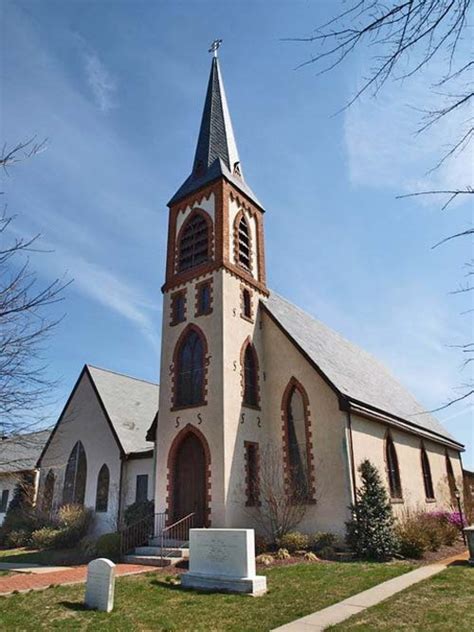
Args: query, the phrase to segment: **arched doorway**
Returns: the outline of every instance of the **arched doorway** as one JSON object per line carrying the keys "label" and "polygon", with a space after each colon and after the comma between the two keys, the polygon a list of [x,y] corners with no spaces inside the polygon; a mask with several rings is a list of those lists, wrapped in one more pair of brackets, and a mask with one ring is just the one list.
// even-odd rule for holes
{"label": "arched doorway", "polygon": [[183,436],[176,438],[175,443],[170,452],[171,462],[170,472],[172,479],[170,502],[170,520],[174,522],[194,512],[193,527],[202,527],[207,525],[207,490],[208,468],[208,454],[204,442],[195,431],[186,431]]}

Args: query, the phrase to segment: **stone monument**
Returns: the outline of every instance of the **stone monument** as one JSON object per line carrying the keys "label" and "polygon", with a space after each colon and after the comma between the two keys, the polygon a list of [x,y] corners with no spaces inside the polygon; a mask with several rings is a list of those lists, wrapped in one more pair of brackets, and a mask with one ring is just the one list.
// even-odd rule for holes
{"label": "stone monument", "polygon": [[113,611],[114,597],[115,575],[115,564],[109,560],[104,558],[99,558],[92,561],[88,564],[86,589],[85,598],[85,604],[90,608],[102,611],[109,612]]}
{"label": "stone monument", "polygon": [[254,537],[254,529],[199,529],[190,529],[190,553],[189,572],[182,575],[181,582],[182,586],[186,587],[209,590],[244,593],[256,596],[266,593],[266,576],[256,576]]}

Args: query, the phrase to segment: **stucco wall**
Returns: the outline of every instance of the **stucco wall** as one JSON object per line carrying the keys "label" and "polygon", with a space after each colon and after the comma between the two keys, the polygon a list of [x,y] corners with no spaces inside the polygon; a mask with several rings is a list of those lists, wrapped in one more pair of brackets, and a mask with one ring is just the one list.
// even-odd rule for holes
{"label": "stucco wall", "polygon": [[124,467],[122,489],[122,495],[123,509],[135,502],[136,490],[136,477],[139,475],[148,475],[148,492],[147,496],[150,501],[154,498],[154,470],[153,457],[147,458],[136,458],[128,460],[124,463]]}
{"label": "stucco wall", "polygon": [[[399,466],[403,497],[402,501],[393,501],[394,513],[399,514],[408,509],[420,509],[428,511],[439,509],[450,509],[451,504],[447,476],[445,457],[445,447],[438,443],[424,438],[423,442],[429,460],[435,497],[434,501],[426,499],[422,474],[420,449],[421,441],[419,437],[415,435],[396,428],[391,428],[390,432],[396,449]],[[385,438],[388,428],[385,424],[360,417],[352,414],[354,457],[356,468],[366,457],[377,467],[388,490],[388,482],[385,455]],[[448,450],[459,490],[462,490],[462,471],[459,453],[453,450]],[[359,475],[357,471],[357,481],[359,482]]]}
{"label": "stucco wall", "polygon": [[118,502],[120,485],[120,452],[106,419],[101,409],[88,376],[84,374],[43,457],[41,465],[39,493],[38,498],[40,503],[45,479],[51,468],[56,476],[54,491],[54,506],[60,505],[62,498],[65,470],[69,456],[76,442],[80,440],[84,447],[87,460],[87,474],[85,498],[85,506],[95,510],[98,472],[104,463],[108,466],[110,474],[109,499],[107,512],[96,512],[94,522],[94,532],[98,534],[115,530],[117,525]]}

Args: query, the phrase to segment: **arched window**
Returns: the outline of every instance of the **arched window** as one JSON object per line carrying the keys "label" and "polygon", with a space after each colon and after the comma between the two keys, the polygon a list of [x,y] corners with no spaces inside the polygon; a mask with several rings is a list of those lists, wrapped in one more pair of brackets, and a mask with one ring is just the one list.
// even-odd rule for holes
{"label": "arched window", "polygon": [[433,500],[434,498],[434,491],[429,460],[426,450],[422,443],[421,450],[421,460],[423,479],[424,483],[425,495],[426,499]]}
{"label": "arched window", "polygon": [[186,406],[203,404],[204,399],[204,372],[205,352],[203,336],[199,334],[194,327],[186,332],[178,344],[176,355],[176,379],[175,406]]}
{"label": "arched window", "polygon": [[394,443],[389,432],[386,439],[386,460],[390,494],[391,498],[396,499],[402,499],[402,492],[400,475],[397,455]]}
{"label": "arched window", "polygon": [[448,483],[450,495],[451,502],[455,507],[456,500],[456,496],[457,488],[456,481],[451,461],[447,451],[445,453],[446,468]]}
{"label": "arched window", "polygon": [[236,234],[237,262],[244,267],[249,270],[251,269],[251,252],[250,229],[246,218],[243,214],[238,222]]}
{"label": "arched window", "polygon": [[85,451],[82,444],[79,440],[73,448],[69,457],[66,469],[63,492],[63,504],[77,504],[84,505],[87,472],[87,463]]}
{"label": "arched window", "polygon": [[303,393],[299,386],[292,384],[287,392],[285,406],[287,453],[289,480],[291,492],[295,500],[304,501],[311,497],[309,451],[307,425],[307,412]]}
{"label": "arched window", "polygon": [[110,478],[109,469],[107,465],[103,464],[99,472],[97,481],[96,504],[96,512],[107,512],[108,506],[109,486]]}
{"label": "arched window", "polygon": [[188,219],[182,229],[179,240],[179,247],[178,270],[183,271],[195,267],[209,260],[209,227],[205,217],[201,212],[194,212]]}
{"label": "arched window", "polygon": [[255,350],[252,344],[248,342],[244,352],[243,363],[243,379],[244,383],[243,394],[243,401],[244,405],[256,407],[258,406],[258,362]]}
{"label": "arched window", "polygon": [[48,514],[52,511],[54,495],[55,477],[54,473],[52,469],[50,469],[45,479],[43,494],[42,503],[41,508],[44,513]]}

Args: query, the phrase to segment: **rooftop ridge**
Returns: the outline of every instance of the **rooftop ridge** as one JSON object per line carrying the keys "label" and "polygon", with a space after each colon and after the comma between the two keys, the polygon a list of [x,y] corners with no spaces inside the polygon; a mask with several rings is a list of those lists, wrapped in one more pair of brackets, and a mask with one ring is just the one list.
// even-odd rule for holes
{"label": "rooftop ridge", "polygon": [[141,378],[136,377],[131,375],[108,369],[87,363],[86,366],[90,368],[108,373],[129,379],[145,383],[154,386],[159,387],[159,383],[148,380]]}

